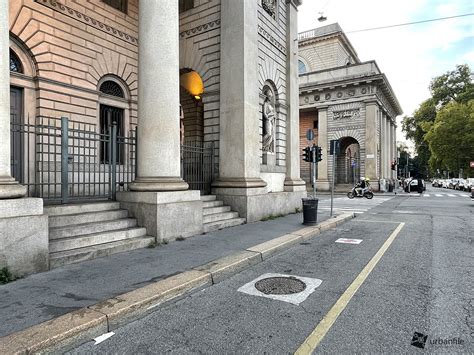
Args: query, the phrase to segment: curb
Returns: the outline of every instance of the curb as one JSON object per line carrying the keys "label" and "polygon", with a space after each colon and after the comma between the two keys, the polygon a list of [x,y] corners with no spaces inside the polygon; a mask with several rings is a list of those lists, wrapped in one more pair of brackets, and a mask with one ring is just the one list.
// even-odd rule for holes
{"label": "curb", "polygon": [[288,249],[295,244],[308,240],[355,217],[355,213],[345,213],[311,227],[306,227],[299,230],[251,247],[247,249],[219,259],[127,293],[114,297],[50,320],[0,338],[0,354],[26,354],[71,348],[89,340],[116,329],[124,324],[142,317],[163,303],[200,289],[216,284],[241,271],[259,263],[280,252]]}

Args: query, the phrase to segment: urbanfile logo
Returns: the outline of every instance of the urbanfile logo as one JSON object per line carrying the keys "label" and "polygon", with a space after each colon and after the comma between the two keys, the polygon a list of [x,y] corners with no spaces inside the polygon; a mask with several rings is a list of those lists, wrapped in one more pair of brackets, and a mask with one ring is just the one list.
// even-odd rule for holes
{"label": "urbanfile logo", "polygon": [[424,349],[427,339],[428,336],[421,333],[416,332],[415,331],[412,339],[411,344],[412,345],[419,348]]}

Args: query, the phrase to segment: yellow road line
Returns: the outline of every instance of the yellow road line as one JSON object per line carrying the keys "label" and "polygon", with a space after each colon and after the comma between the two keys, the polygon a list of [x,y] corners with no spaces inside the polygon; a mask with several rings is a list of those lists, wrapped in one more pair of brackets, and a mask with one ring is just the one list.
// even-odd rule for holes
{"label": "yellow road line", "polygon": [[398,226],[391,234],[382,246],[360,273],[352,283],[341,296],[313,331],[300,346],[295,353],[296,355],[310,354],[314,351],[350,301],[359,288],[363,283],[382,257],[406,223],[401,222]]}

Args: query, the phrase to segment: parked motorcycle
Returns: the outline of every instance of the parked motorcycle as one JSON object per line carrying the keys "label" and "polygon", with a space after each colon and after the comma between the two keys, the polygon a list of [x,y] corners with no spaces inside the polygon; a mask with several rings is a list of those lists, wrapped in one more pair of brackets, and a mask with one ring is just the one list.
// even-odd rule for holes
{"label": "parked motorcycle", "polygon": [[374,195],[370,188],[361,195],[359,195],[356,191],[356,187],[353,187],[351,191],[347,193],[348,198],[352,199],[355,198],[362,198],[364,197],[368,199],[372,199]]}

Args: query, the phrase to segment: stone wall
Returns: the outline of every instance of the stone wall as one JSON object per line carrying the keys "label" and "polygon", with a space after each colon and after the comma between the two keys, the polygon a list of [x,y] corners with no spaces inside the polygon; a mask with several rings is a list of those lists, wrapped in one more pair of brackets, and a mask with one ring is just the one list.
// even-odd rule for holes
{"label": "stone wall", "polygon": [[307,70],[309,72],[329,69],[346,65],[349,59],[353,64],[356,60],[342,44],[340,37],[331,37],[333,38],[322,40],[314,41],[309,45],[300,45],[299,51],[299,55],[304,61],[308,65]]}
{"label": "stone wall", "polygon": [[[281,185],[278,189],[283,192],[283,184],[286,162],[286,143],[287,113],[288,109],[287,102],[287,33],[287,6],[286,1],[278,0],[274,17],[264,10],[259,0],[258,15],[258,90],[260,94],[260,100],[259,105],[260,111],[259,115],[260,123],[260,147],[262,146],[263,126],[262,112],[263,100],[263,91],[264,86],[270,84],[276,93],[276,112],[277,116],[275,132],[276,136],[275,145],[275,154],[273,159],[268,159],[262,167],[262,171],[266,173],[276,173],[282,175]],[[260,155],[262,158],[263,152],[260,148]]]}

